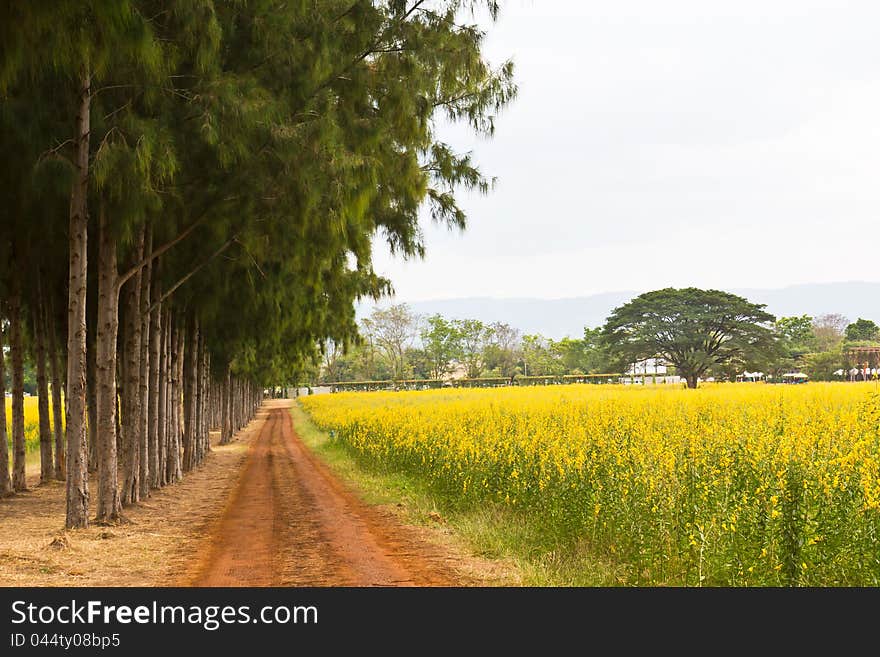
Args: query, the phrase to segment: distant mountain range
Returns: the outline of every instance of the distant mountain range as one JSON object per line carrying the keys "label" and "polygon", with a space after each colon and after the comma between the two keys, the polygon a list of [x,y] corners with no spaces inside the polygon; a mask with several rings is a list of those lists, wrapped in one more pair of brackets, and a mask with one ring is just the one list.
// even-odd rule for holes
{"label": "distant mountain range", "polygon": [[[474,318],[487,322],[502,321],[526,333],[537,333],[556,339],[566,336],[578,337],[585,326],[595,327],[602,325],[612,310],[640,293],[636,291],[619,291],[581,297],[554,299],[520,298],[461,298],[421,301],[408,304],[418,314],[440,314],[449,318]],[[768,311],[780,316],[807,314],[813,316],[829,313],[839,313],[853,321],[859,317],[880,321],[880,282],[842,282],[823,284],[805,284],[776,289],[736,289],[728,290],[754,302],[766,304]],[[364,305],[359,308],[358,316],[366,316],[372,307]]]}

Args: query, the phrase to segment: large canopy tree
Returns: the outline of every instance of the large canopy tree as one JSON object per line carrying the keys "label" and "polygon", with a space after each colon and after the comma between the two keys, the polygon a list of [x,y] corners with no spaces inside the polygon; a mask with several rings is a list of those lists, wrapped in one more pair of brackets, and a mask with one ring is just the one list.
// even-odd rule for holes
{"label": "large canopy tree", "polygon": [[764,310],[765,305],[752,303],[743,298],[723,291],[692,288],[677,289],[667,288],[642,294],[614,310],[603,327],[602,337],[612,354],[622,363],[631,363],[654,357],[662,358],[674,365],[686,381],[689,388],[696,388],[699,378],[712,367],[724,363],[738,362],[745,363],[775,349],[775,339],[772,327],[775,317]]}

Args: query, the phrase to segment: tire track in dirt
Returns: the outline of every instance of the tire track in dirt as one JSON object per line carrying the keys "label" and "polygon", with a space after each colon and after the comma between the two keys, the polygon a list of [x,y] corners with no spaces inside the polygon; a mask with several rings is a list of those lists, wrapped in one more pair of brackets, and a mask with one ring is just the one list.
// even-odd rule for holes
{"label": "tire track in dirt", "polygon": [[275,493],[271,476],[271,464],[274,459],[270,449],[269,437],[276,422],[267,413],[249,450],[239,482],[230,497],[230,501],[217,529],[217,536],[247,536],[246,548],[229,541],[217,541],[212,544],[209,557],[194,585],[234,586],[246,581],[252,586],[271,586],[275,550],[273,512],[275,505]]}
{"label": "tire track in dirt", "polygon": [[294,431],[288,401],[267,403],[268,412],[250,449],[239,481],[215,532],[203,563],[193,584],[200,586],[447,586],[463,583],[455,574],[449,556],[388,516],[360,501],[319,461],[308,451]]}

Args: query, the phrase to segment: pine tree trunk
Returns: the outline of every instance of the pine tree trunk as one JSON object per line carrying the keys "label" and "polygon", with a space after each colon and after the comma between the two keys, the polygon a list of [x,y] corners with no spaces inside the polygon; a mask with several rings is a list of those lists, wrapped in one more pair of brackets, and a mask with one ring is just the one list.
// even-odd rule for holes
{"label": "pine tree trunk", "polygon": [[53,479],[54,467],[52,449],[53,439],[50,418],[48,380],[46,362],[46,347],[44,313],[42,312],[40,275],[38,271],[31,312],[33,323],[33,340],[34,348],[33,352],[36,368],[36,378],[38,401],[38,415],[40,458],[40,484],[47,483]]}
{"label": "pine tree trunk", "polygon": [[[148,406],[149,446],[149,478],[151,488],[157,488],[161,487],[160,466],[159,425],[159,406],[164,397],[161,393],[160,373],[162,366],[161,358],[162,346],[161,310],[158,305],[150,311],[149,323],[150,329],[150,377]],[[154,301],[158,300],[160,291],[158,271],[155,273],[151,297]]]}
{"label": "pine tree trunk", "polygon": [[239,402],[240,404],[240,429],[242,429],[246,426],[248,419],[248,414],[246,400],[246,389],[247,383],[243,380],[240,384]]}
{"label": "pine tree trunk", "polygon": [[230,373],[229,386],[227,393],[228,419],[229,423],[228,431],[230,440],[234,438],[236,432],[235,425],[235,397],[236,379]]}
{"label": "pine tree trunk", "polygon": [[166,362],[168,369],[167,375],[166,424],[166,484],[174,483],[174,456],[173,452],[175,441],[175,427],[176,419],[174,409],[174,404],[177,382],[177,375],[176,377],[178,358],[177,343],[178,319],[169,312],[169,334],[168,351]]}
{"label": "pine tree trunk", "polygon": [[89,502],[85,412],[86,350],[87,238],[88,222],[87,203],[89,168],[90,105],[91,94],[89,71],[87,67],[81,81],[79,110],[77,116],[75,176],[71,191],[69,219],[69,259],[67,377],[66,391],[68,423],[67,427],[66,528],[87,527]]}
{"label": "pine tree trunk", "polygon": [[102,204],[99,213],[98,285],[97,331],[95,348],[96,388],[96,442],[98,489],[96,520],[100,523],[109,523],[118,520],[121,510],[118,481],[117,425],[117,344],[119,324],[119,298],[116,238],[112,233]]}
{"label": "pine tree trunk", "polygon": [[212,447],[211,441],[212,415],[214,400],[212,381],[210,374],[211,370],[211,361],[206,344],[205,351],[205,366],[204,391],[208,412],[205,416],[204,422],[204,427],[205,447],[206,453],[211,451]]}
{"label": "pine tree trunk", "polygon": [[174,481],[179,481],[182,477],[182,460],[184,428],[183,398],[184,392],[184,369],[186,354],[186,323],[182,315],[178,322],[178,328],[176,340],[177,358],[176,370],[174,375],[176,383],[173,399],[175,441],[173,446],[174,452]]}
{"label": "pine tree trunk", "polygon": [[207,420],[206,422],[208,400],[206,394],[206,361],[204,343],[204,335],[202,334],[200,338],[200,351],[199,364],[200,368],[199,381],[199,396],[198,400],[199,410],[199,424],[198,428],[199,444],[199,462],[202,462],[207,452]]}
{"label": "pine tree trunk", "polygon": [[200,334],[196,341],[196,357],[193,386],[194,388],[194,417],[193,422],[194,426],[193,455],[193,466],[197,465],[201,462],[203,454],[202,418],[204,410],[204,399],[202,393],[203,366],[202,349],[202,340]]}
{"label": "pine tree trunk", "polygon": [[[139,384],[139,415],[140,421],[138,435],[139,467],[139,499],[145,499],[150,496],[151,483],[149,443],[150,439],[149,388],[151,372],[149,359],[151,354],[150,341],[150,296],[152,268],[150,260],[142,269],[139,317],[140,321],[141,342]],[[151,224],[147,225],[145,238],[144,257],[148,256],[152,253],[153,241]]]}
{"label": "pine tree trunk", "polygon": [[23,407],[24,397],[23,345],[22,340],[20,284],[18,280],[18,275],[13,274],[13,293],[10,299],[9,307],[10,335],[10,353],[12,364],[12,422],[13,466],[12,478],[13,488],[17,491],[27,490],[25,469],[26,449],[24,427],[24,411]]}
{"label": "pine tree trunk", "polygon": [[[54,465],[54,475],[56,479],[61,480],[65,478],[64,438],[64,429],[63,420],[64,414],[62,402],[62,388],[57,337],[57,327],[54,322],[47,322],[48,343],[48,355],[50,366],[54,438],[55,442]],[[54,313],[50,313],[51,317],[55,317]]]}
{"label": "pine tree trunk", "polygon": [[236,431],[240,431],[244,426],[243,388],[243,381],[237,379],[236,386],[236,397],[235,401],[236,407]]}
{"label": "pine tree trunk", "polygon": [[236,403],[237,379],[233,376],[231,383],[229,394],[230,420],[230,431],[231,435],[235,435],[237,431]]}
{"label": "pine tree trunk", "polygon": [[[12,482],[9,473],[8,439],[5,394],[5,356],[3,342],[3,333],[0,329],[0,399],[2,399],[2,403],[0,403],[0,497],[5,497],[13,492]],[[0,315],[0,322],[2,322],[2,315]]]}
{"label": "pine tree trunk", "polygon": [[227,365],[226,375],[221,388],[221,444],[225,445],[230,443],[232,438],[230,408],[231,394],[230,396],[231,386],[231,369]]}
{"label": "pine tree trunk", "polygon": [[180,422],[181,376],[183,340],[179,316],[173,320],[173,329],[169,346],[170,352],[170,382],[168,406],[168,429],[167,482],[172,483],[178,481],[181,477],[180,446]]}
{"label": "pine tree trunk", "polygon": [[196,391],[198,351],[198,329],[197,324],[194,320],[189,331],[187,356],[184,374],[185,384],[184,401],[183,471],[188,472],[193,468],[194,460],[196,421]]}
{"label": "pine tree trunk", "polygon": [[219,405],[218,403],[220,387],[219,381],[212,376],[209,382],[211,403],[211,413],[209,431],[214,431],[218,430],[220,426],[219,413]]}
{"label": "pine tree trunk", "polygon": [[[116,401],[116,443],[117,455],[121,452],[120,443],[120,438],[122,433],[121,420],[121,400],[124,394],[124,354],[121,353],[123,336],[119,336],[117,346],[117,365],[116,386],[117,390]],[[120,334],[120,326],[117,322],[117,333]],[[119,302],[117,297],[117,305]]]}
{"label": "pine tree trunk", "polygon": [[211,397],[210,374],[210,361],[206,343],[203,331],[202,336],[202,361],[203,365],[202,384],[202,443],[203,447],[202,454],[202,461],[211,450],[210,435],[211,415],[211,405],[212,401]]}
{"label": "pine tree trunk", "polygon": [[98,331],[97,326],[89,344],[87,356],[87,398],[88,428],[88,472],[97,472],[98,462],[98,418],[97,401],[98,391],[96,357],[96,335]]}
{"label": "pine tree trunk", "polygon": [[160,346],[158,363],[156,439],[156,446],[157,450],[156,467],[157,486],[162,488],[167,482],[166,470],[167,464],[167,422],[168,388],[168,352],[169,332],[168,313],[160,309],[158,322],[161,326],[160,333]]}
{"label": "pine tree trunk", "polygon": [[214,387],[214,418],[211,422],[211,428],[217,431],[223,431],[223,387],[224,379],[215,379],[211,382]]}
{"label": "pine tree trunk", "polygon": [[232,429],[233,433],[237,433],[239,429],[238,404],[238,391],[239,383],[237,379],[233,379],[233,384],[231,405]]}
{"label": "pine tree trunk", "polygon": [[[125,299],[124,324],[124,384],[122,394],[122,409],[120,445],[120,459],[122,467],[122,485],[121,500],[123,505],[128,505],[139,501],[139,476],[140,472],[139,455],[139,439],[142,428],[140,401],[140,392],[141,330],[140,305],[142,270],[137,272],[123,285],[122,289]],[[133,256],[134,264],[143,260],[145,230],[142,226],[138,233]]]}

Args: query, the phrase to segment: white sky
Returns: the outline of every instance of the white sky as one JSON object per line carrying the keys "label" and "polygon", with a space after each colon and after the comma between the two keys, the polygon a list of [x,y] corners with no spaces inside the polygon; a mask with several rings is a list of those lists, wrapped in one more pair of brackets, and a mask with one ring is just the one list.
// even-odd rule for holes
{"label": "white sky", "polygon": [[471,150],[485,173],[499,177],[496,189],[486,197],[459,195],[470,218],[464,234],[423,222],[428,252],[425,261],[402,262],[376,243],[375,269],[393,280],[397,301],[479,296],[559,298],[616,290],[647,290],[669,285],[732,288],[771,288],[800,283],[879,279],[876,255],[880,237],[880,3],[868,0],[590,0],[505,0],[499,22],[488,28],[487,55],[493,63],[513,57],[520,96],[499,118],[494,140],[476,140],[462,128],[446,128],[443,135],[460,150]]}

